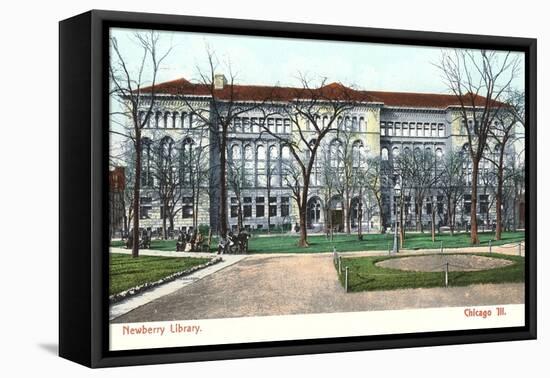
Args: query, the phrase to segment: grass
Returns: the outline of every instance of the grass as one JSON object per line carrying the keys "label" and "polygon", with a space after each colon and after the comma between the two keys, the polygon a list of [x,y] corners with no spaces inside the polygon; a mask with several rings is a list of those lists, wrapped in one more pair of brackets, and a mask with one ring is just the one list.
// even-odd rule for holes
{"label": "grass", "polygon": [[[356,234],[336,234],[333,241],[327,240],[325,236],[315,235],[307,237],[310,244],[308,248],[297,247],[298,237],[294,235],[257,237],[253,235],[249,242],[249,253],[309,253],[332,252],[334,246],[338,252],[380,250],[384,251],[393,245],[393,234],[364,234],[362,242],[358,240]],[[430,232],[426,233],[407,233],[404,245],[404,249],[439,249],[441,240],[445,249],[471,246],[469,234],[465,233],[456,234],[452,237],[449,233],[436,235],[436,242],[432,242]],[[525,239],[524,232],[507,232],[502,234],[502,240],[492,242],[493,246],[521,241]],[[176,240],[152,240],[150,249],[165,251],[176,251]],[[479,233],[480,246],[488,246],[489,240],[494,239],[494,233],[493,232]],[[217,247],[217,238],[212,238],[211,251],[215,251]],[[111,243],[112,247],[123,247],[124,243],[118,240]]]}
{"label": "grass", "polygon": [[[349,267],[348,284],[348,291],[355,292],[377,290],[391,290],[409,288],[424,288],[444,286],[444,272],[415,272],[379,267],[376,263],[387,259],[400,258],[400,256],[382,257],[358,257],[342,258],[342,273],[339,277],[340,281],[344,287],[344,266]],[[515,263],[504,267],[486,270],[466,272],[449,272],[449,286],[465,286],[473,284],[516,282],[524,282],[524,257],[496,254],[492,254],[491,257],[509,260]],[[478,255],[487,257],[487,253]]]}
{"label": "grass", "polygon": [[109,294],[112,295],[142,284],[149,282],[154,282],[177,272],[186,270],[192,267],[203,264],[210,260],[207,258],[201,258],[149,256],[141,256],[133,259],[130,255],[114,253],[110,255],[110,281]]}

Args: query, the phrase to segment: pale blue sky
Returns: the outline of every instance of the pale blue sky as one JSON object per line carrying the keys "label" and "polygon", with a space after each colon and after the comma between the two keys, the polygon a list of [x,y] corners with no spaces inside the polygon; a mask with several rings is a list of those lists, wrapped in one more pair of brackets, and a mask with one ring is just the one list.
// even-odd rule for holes
{"label": "pale blue sky", "polygon": [[[161,32],[161,51],[172,45],[172,51],[164,63],[158,82],[171,80],[183,77],[192,81],[197,78],[197,66],[207,72],[206,59],[206,45],[215,52],[220,64],[218,73],[226,73],[228,60],[237,75],[236,80],[238,84],[274,85],[300,85],[296,79],[298,73],[302,72],[313,78],[327,77],[328,82],[338,81],[348,85],[353,84],[361,89],[391,91],[448,93],[438,70],[434,65],[440,58],[441,48],[350,42],[307,40],[264,37],[233,36],[214,34],[179,32]],[[141,52],[130,38],[136,30],[130,29],[111,29],[112,36],[116,37],[127,62],[131,62],[134,69],[139,65]],[[513,86],[523,90],[522,70]],[[523,54],[517,52],[524,63]]]}

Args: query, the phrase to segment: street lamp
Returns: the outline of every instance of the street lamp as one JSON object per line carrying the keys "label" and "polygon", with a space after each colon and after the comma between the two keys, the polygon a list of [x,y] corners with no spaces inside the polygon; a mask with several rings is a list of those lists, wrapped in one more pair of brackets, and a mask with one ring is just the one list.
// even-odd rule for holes
{"label": "street lamp", "polygon": [[[393,249],[393,253],[397,253],[398,251],[398,233],[397,228],[398,224],[397,220],[398,214],[397,207],[397,203],[395,203],[395,209],[394,230],[394,236]],[[394,201],[396,200],[395,199],[400,197],[401,186],[399,181],[398,180],[394,188]]]}

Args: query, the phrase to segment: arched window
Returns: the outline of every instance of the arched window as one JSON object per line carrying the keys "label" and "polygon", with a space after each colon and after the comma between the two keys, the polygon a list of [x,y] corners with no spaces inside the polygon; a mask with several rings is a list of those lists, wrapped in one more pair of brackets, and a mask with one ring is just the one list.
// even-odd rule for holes
{"label": "arched window", "polygon": [[266,183],[266,150],[264,146],[262,145],[258,145],[257,148],[257,154],[256,152],[257,160],[257,178],[258,186],[263,187],[265,187]]}
{"label": "arched window", "polygon": [[359,126],[358,131],[361,132],[365,132],[367,131],[364,117],[360,117],[359,120]]}
{"label": "arched window", "polygon": [[311,227],[312,225],[320,223],[321,219],[321,200],[317,197],[313,197],[308,200],[307,208],[307,225]]}
{"label": "arched window", "polygon": [[254,185],[255,179],[254,175],[256,170],[254,168],[255,164],[255,160],[253,148],[250,144],[246,144],[244,148],[244,166],[245,182],[248,187]]}
{"label": "arched window", "polygon": [[389,154],[388,149],[384,147],[384,148],[381,149],[381,158],[383,161],[387,161],[389,158]]}
{"label": "arched window", "polygon": [[155,128],[157,128],[161,127],[161,124],[163,120],[163,114],[159,111],[158,110],[155,114]]}
{"label": "arched window", "polygon": [[400,152],[398,147],[393,147],[392,150],[392,155],[394,158],[398,157]]}
{"label": "arched window", "polygon": [[157,170],[157,178],[161,187],[166,187],[170,185],[174,182],[174,164],[173,166],[175,148],[173,139],[169,137],[165,137],[160,141],[159,156],[159,163],[156,168]]}
{"label": "arched window", "polygon": [[352,164],[354,168],[360,168],[365,158],[364,153],[364,147],[362,141],[358,140],[353,143],[352,148]]}
{"label": "arched window", "polygon": [[276,145],[271,145],[269,148],[269,158],[272,162],[277,160],[278,158],[278,149]]}
{"label": "arched window", "polygon": [[231,148],[231,159],[234,160],[240,160],[241,158],[241,146],[237,144],[234,144]]}
{"label": "arched window", "polygon": [[290,151],[289,147],[285,145],[285,146],[282,147],[281,156],[281,157],[284,161],[288,161],[290,158]]}
{"label": "arched window", "polygon": [[173,112],[172,116],[173,118],[173,128],[181,128],[181,117],[179,113],[180,112]]}
{"label": "arched window", "polygon": [[334,168],[340,168],[343,158],[343,150],[341,141],[337,139],[335,139],[331,141],[329,150],[330,166]]}
{"label": "arched window", "polygon": [[141,149],[141,184],[144,188],[145,187],[153,186],[154,183],[153,178],[152,166],[153,162],[152,160],[153,156],[153,144],[151,140],[147,138],[143,138],[141,141],[142,146]]}
{"label": "arched window", "polygon": [[441,148],[437,148],[436,151],[436,156],[439,160],[440,159],[443,157],[443,150]]}
{"label": "arched window", "polygon": [[180,169],[182,173],[182,186],[190,185],[194,168],[195,161],[194,156],[194,147],[195,143],[193,139],[188,137],[183,140],[181,154]]}

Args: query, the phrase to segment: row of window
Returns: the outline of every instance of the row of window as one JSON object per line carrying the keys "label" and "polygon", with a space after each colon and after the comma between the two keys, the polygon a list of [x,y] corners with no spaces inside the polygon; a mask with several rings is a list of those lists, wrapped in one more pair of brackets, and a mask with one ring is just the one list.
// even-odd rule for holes
{"label": "row of window", "polygon": [[380,122],[380,135],[383,136],[427,137],[445,137],[445,125],[442,123],[433,123],[411,122]]}
{"label": "row of window", "polygon": [[[365,132],[367,127],[364,117],[358,116],[340,116],[334,120],[333,126],[343,129],[347,131],[356,132]],[[320,128],[326,128],[331,120],[332,118],[327,115],[322,116],[318,114],[315,118],[316,125]],[[314,130],[313,124],[308,120],[306,122],[306,130]]]}
{"label": "row of window", "polygon": [[[242,216],[245,218],[257,217],[255,218],[264,218],[266,215],[266,206],[270,217],[274,217],[279,216],[284,217],[290,215],[290,197],[281,195],[279,203],[276,196],[269,196],[269,202],[266,204],[265,197],[261,196],[255,198],[254,204],[251,197],[243,197],[242,206]],[[231,198],[230,213],[230,218],[238,218],[239,206],[236,196]],[[253,216],[253,208],[255,208],[255,212]]]}
{"label": "row of window", "polygon": [[291,131],[291,122],[289,118],[273,117],[264,118],[250,117],[235,117],[231,123],[232,129],[231,131],[237,133],[259,133],[266,130],[266,128],[271,132],[275,134],[289,134]]}
{"label": "row of window", "polygon": [[[381,149],[381,156],[382,160],[389,160],[389,150],[386,146]],[[392,148],[392,157],[398,157],[401,151],[399,147],[395,146],[393,147]],[[444,154],[443,149],[439,147],[437,147],[435,151],[435,154],[437,158],[441,158]],[[404,147],[402,151],[406,154],[410,153],[410,148],[408,147]],[[430,154],[432,151],[431,147],[425,147],[425,151]],[[414,149],[415,153],[417,153],[421,151],[421,147],[415,147]]]}

